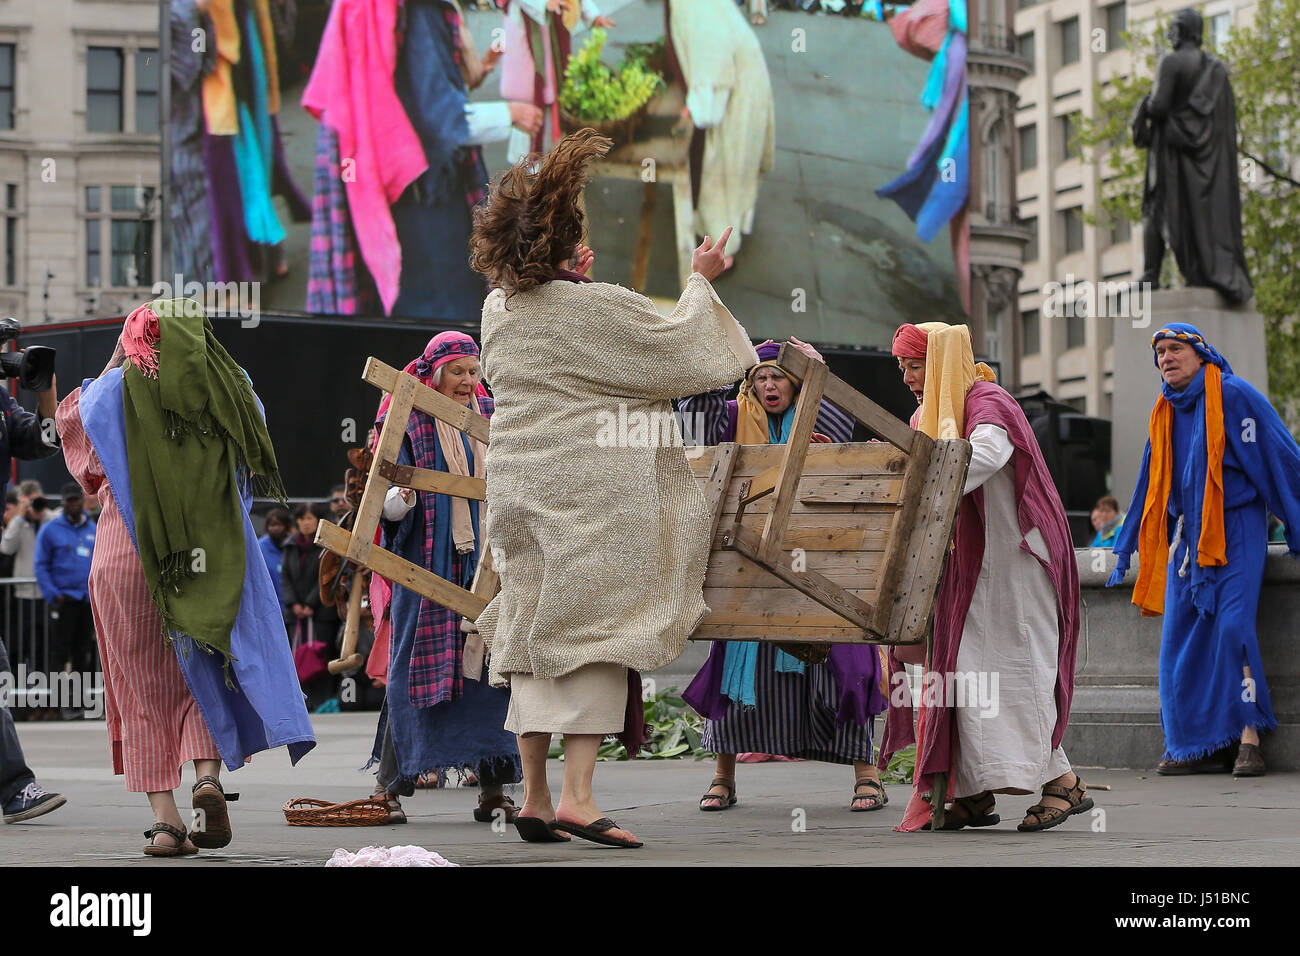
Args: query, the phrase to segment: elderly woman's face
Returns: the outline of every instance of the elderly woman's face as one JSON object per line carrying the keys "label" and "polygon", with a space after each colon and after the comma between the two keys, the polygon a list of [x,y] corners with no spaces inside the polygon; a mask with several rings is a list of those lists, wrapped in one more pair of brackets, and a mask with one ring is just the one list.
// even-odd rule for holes
{"label": "elderly woman's face", "polygon": [[905,385],[911,390],[919,403],[923,400],[926,364],[923,359],[908,359],[900,358],[898,361]]}
{"label": "elderly woman's face", "polygon": [[480,375],[480,364],[478,358],[473,356],[466,356],[447,363],[440,367],[440,376],[436,388],[439,392],[465,406],[469,406]]}
{"label": "elderly woman's face", "polygon": [[756,397],[766,411],[772,414],[783,414],[790,406],[793,400],[794,388],[790,379],[777,369],[765,366],[753,376],[753,390]]}

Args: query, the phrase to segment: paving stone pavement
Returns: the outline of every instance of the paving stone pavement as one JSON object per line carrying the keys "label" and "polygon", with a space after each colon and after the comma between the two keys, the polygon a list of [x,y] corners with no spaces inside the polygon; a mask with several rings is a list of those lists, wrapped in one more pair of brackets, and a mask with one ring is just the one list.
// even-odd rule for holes
{"label": "paving stone pavement", "polygon": [[[359,772],[373,737],[375,714],[314,715],[319,745],[293,769],[282,750],[261,757],[223,780],[242,796],[231,807],[236,838],[229,848],[177,861],[144,858],[140,833],[151,821],[144,795],[128,794],[111,772],[104,724],[97,721],[18,724],[24,750],[43,787],[67,795],[68,805],[33,822],[0,827],[0,865],[109,866],[320,866],[337,847],[418,844],[462,865],[638,866],[723,865],[859,866],[872,864],[970,866],[1255,866],[1300,864],[1300,836],[1294,823],[1300,806],[1300,773],[1284,773],[1239,782],[1226,775],[1163,779],[1151,771],[1082,769],[1086,782],[1114,787],[1093,793],[1100,813],[1082,814],[1050,832],[1023,835],[1014,829],[1032,796],[998,796],[1001,825],[978,831],[902,834],[891,830],[901,818],[910,788],[890,785],[888,807],[873,813],[850,813],[851,770],[845,767],[810,762],[740,765],[737,806],[724,813],[700,814],[696,802],[711,780],[711,762],[684,760],[601,763],[596,770],[596,791],[602,808],[646,843],[641,850],[606,849],[589,843],[524,845],[511,828],[501,835],[471,819],[474,790],[421,791],[404,801],[410,824],[370,828],[305,828],[287,826],[280,808],[292,797],[314,797],[338,802],[368,795],[372,778]],[[550,762],[552,790],[558,795],[564,765]]]}

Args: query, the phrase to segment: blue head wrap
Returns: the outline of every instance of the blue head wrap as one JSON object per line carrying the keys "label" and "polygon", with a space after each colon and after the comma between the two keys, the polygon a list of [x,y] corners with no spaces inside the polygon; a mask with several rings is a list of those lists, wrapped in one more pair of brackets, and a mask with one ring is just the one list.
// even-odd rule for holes
{"label": "blue head wrap", "polygon": [[[1163,339],[1171,339],[1183,342],[1191,346],[1202,359],[1220,368],[1225,374],[1232,374],[1232,370],[1226,358],[1206,342],[1202,334],[1195,326],[1185,323],[1168,323],[1153,335],[1151,343],[1153,351],[1157,342]],[[1158,366],[1158,359],[1153,353],[1153,362]]]}

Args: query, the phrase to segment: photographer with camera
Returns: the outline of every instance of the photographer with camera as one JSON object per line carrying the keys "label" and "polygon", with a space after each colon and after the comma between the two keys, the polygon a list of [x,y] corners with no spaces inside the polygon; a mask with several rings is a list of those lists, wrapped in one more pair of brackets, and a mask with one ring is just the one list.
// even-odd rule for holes
{"label": "photographer with camera", "polygon": [[[53,372],[54,349],[35,347],[23,351],[0,354],[0,373],[8,377],[17,377],[23,386],[37,393],[37,414],[25,410],[7,391],[0,395],[0,491],[8,484],[12,459],[37,460],[58,454],[61,447],[54,420],[58,404],[56,384]],[[7,702],[0,700],[0,806],[5,824],[20,822],[48,813],[66,803],[66,797],[41,790],[25,761]],[[34,577],[35,533],[50,519],[48,503],[38,482],[24,482],[20,487],[19,509],[0,536],[0,552],[15,555],[15,576]],[[18,636],[44,619],[35,585],[28,585],[30,597],[14,601],[21,611],[40,612],[40,616],[20,616]],[[13,338],[19,325],[12,318],[0,320],[0,342]],[[0,672],[12,672],[4,641],[0,641]]]}

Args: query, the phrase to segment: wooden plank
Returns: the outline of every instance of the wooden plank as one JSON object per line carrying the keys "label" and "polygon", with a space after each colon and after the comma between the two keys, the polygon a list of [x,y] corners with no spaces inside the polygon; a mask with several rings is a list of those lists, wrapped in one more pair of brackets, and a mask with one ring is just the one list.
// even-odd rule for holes
{"label": "wooden plank", "polygon": [[[819,572],[808,570],[797,571],[792,568],[788,559],[778,553],[775,560],[765,559],[759,552],[760,543],[751,532],[739,526],[732,529],[734,540],[724,542],[748,557],[763,565],[779,578],[849,622],[869,630],[874,617],[874,610],[872,606],[832,582]],[[797,608],[797,602],[790,601],[789,605]]]}
{"label": "wooden plank", "polygon": [[884,643],[916,644],[924,639],[946,559],[970,459],[970,444],[963,440],[956,439],[936,442],[909,538],[910,543]]}
{"label": "wooden plank", "polygon": [[[785,548],[789,551],[799,548],[809,551],[885,551],[889,518],[876,528],[863,528],[864,519],[878,521],[878,516],[851,514],[807,515],[808,525],[796,524],[786,530]],[[763,515],[745,515],[741,526],[756,533],[762,530]],[[712,547],[722,548],[721,539],[734,525],[725,524],[714,537]]]}
{"label": "wooden plank", "polygon": [[826,380],[829,373],[825,365],[819,362],[809,362],[803,381],[788,440],[782,447],[782,456],[772,509],[768,515],[755,553],[760,562],[773,568],[778,560],[798,485],[814,431]]}
{"label": "wooden plank", "polygon": [[[385,461],[396,461],[400,452],[417,387],[424,387],[411,375],[403,375],[393,384],[392,397],[380,434],[345,556],[356,564],[369,566],[368,560],[390,482],[381,473]],[[367,368],[376,360],[370,359]]]}
{"label": "wooden plank", "polygon": [[644,294],[647,288],[646,284],[654,223],[654,214],[658,182],[652,179],[643,184],[643,194],[639,217],[637,241],[633,258],[633,266],[629,285],[634,291]]}
{"label": "wooden plank", "polygon": [[485,479],[468,476],[462,476],[438,470],[400,466],[388,461],[382,463],[380,473],[394,485],[427,492],[437,493],[481,501],[486,501],[486,484]]}
{"label": "wooden plank", "polygon": [[900,505],[890,532],[890,541],[879,584],[880,595],[873,630],[879,633],[887,632],[913,529],[915,517],[935,444],[927,435],[917,433],[898,497]]}
{"label": "wooden plank", "polygon": [[[827,381],[824,397],[832,403],[886,441],[905,452],[910,452],[915,432],[906,424],[837,377],[832,375]],[[803,379],[809,368],[819,364],[787,343],[782,345],[777,361],[784,369]]]}
{"label": "wooden plank", "polygon": [[[807,567],[832,577],[844,576],[846,579],[853,574],[867,574],[880,571],[884,553],[877,551],[807,551],[800,557]],[[737,551],[729,550],[716,550],[710,554],[708,567],[710,572],[745,569],[758,570],[756,565]],[[863,583],[862,587],[870,586]]]}
{"label": "wooden plank", "polygon": [[[902,477],[909,456],[885,442],[862,442],[857,443],[817,443],[809,447],[803,470],[803,475],[869,474]],[[770,467],[779,466],[784,445],[743,445],[733,475],[740,477],[752,477]],[[697,478],[705,478],[709,474],[713,452],[716,446],[706,446],[691,450],[699,453],[689,461]]]}
{"label": "wooden plank", "polygon": [[873,637],[867,632],[855,627],[813,627],[724,624],[712,624],[705,620],[690,637],[694,640],[754,640],[778,643],[823,643],[827,642],[844,643],[871,643]]}
{"label": "wooden plank", "polygon": [[490,549],[486,546],[486,542],[481,542],[479,562],[470,589],[470,593],[487,603],[500,591],[500,577],[494,565]]}
{"label": "wooden plank", "polygon": [[873,476],[831,476],[827,477],[805,477],[798,487],[797,500],[803,503],[893,504],[905,500],[902,491],[905,480],[894,478],[881,478]]}
{"label": "wooden plank", "polygon": [[774,465],[751,478],[741,482],[738,492],[738,503],[748,506],[752,502],[769,494],[775,489],[780,470],[779,465]]}
{"label": "wooden plank", "polygon": [[705,493],[710,513],[710,542],[717,533],[724,509],[727,490],[731,482],[731,474],[737,458],[737,451],[739,447],[736,443],[726,443],[719,446],[713,458],[713,464]]}
{"label": "wooden plank", "polygon": [[[403,372],[392,367],[373,357],[369,357],[363,372],[363,380],[387,392],[394,392],[403,377],[411,379],[415,387],[412,396],[413,407],[449,424],[485,444],[489,443],[490,421],[469,407],[463,406]],[[402,418],[403,430],[410,412]]]}
{"label": "wooden plank", "polygon": [[[391,581],[440,604],[456,613],[473,620],[479,616],[487,602],[481,598],[439,577],[431,571],[421,567],[377,546],[371,546],[365,566]],[[318,532],[318,540],[324,547],[339,554],[347,554],[351,540],[357,537],[329,522],[321,522]]]}

